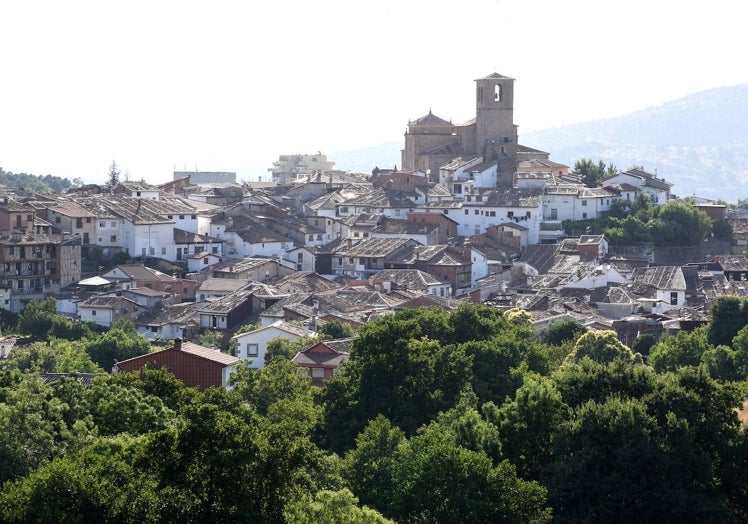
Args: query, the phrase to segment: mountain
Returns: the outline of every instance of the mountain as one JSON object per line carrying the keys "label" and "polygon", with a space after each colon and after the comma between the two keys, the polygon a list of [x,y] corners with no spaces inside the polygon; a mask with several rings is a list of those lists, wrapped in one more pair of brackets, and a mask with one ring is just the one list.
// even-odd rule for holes
{"label": "mountain", "polygon": [[[738,199],[748,198],[748,83],[734,86],[711,89],[624,116],[553,128],[520,135],[520,141],[524,145],[550,152],[552,160],[571,166],[580,158],[602,159],[605,163],[612,163],[622,170],[636,165],[657,173],[661,177],[674,184],[673,192],[680,196],[694,195],[736,203]],[[400,163],[400,151],[402,143],[393,142],[364,149],[329,154],[328,158],[334,160],[338,169],[368,173],[375,166],[388,168]]]}

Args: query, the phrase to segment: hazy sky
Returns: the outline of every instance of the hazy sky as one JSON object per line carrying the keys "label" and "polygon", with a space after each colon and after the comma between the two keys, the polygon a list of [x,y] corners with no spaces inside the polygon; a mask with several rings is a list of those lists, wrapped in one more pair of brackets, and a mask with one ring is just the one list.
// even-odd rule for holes
{"label": "hazy sky", "polygon": [[401,140],[407,122],[430,111],[456,123],[474,117],[474,79],[496,72],[515,78],[515,122],[523,132],[625,114],[709,88],[748,82],[746,20],[748,4],[745,0],[624,0],[380,0],[365,3],[353,0],[201,1],[0,1],[0,166],[8,171],[55,175],[103,182],[112,159],[133,178],[158,183],[170,179],[173,169],[239,171],[252,167],[261,176],[279,154],[333,152]]}

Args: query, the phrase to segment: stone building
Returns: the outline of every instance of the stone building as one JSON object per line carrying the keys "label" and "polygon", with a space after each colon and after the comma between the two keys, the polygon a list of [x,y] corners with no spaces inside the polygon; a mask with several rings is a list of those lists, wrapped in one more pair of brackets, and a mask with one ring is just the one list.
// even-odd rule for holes
{"label": "stone building", "polygon": [[548,153],[518,145],[518,126],[513,123],[514,79],[495,73],[485,77],[476,79],[476,117],[464,123],[456,124],[434,115],[431,111],[425,116],[409,122],[405,134],[405,144],[402,153],[402,170],[419,170],[430,174],[435,181],[440,167],[459,157],[468,158],[481,155],[484,162],[495,162],[498,167],[498,185],[511,186],[519,162],[536,159],[548,160]]}

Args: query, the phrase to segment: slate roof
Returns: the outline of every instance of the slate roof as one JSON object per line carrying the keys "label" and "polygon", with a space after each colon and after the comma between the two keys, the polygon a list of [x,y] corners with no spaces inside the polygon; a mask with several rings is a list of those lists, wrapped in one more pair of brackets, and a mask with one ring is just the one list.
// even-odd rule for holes
{"label": "slate roof", "polygon": [[336,282],[329,280],[314,272],[299,271],[282,278],[275,283],[276,287],[283,289],[285,288],[292,289],[296,292],[302,292],[306,293],[328,291],[342,288],[342,286]]}
{"label": "slate roof", "polygon": [[234,232],[245,242],[252,244],[265,243],[275,243],[279,242],[284,243],[289,243],[293,244],[293,240],[270,229],[259,224],[253,223],[240,228],[234,227],[227,228],[227,232]]}
{"label": "slate roof", "polygon": [[205,302],[196,308],[199,314],[225,314],[230,312],[243,303],[251,298],[252,291],[246,290],[239,290],[210,302]]}
{"label": "slate roof", "polygon": [[[140,281],[150,281],[173,282],[177,279],[173,277],[157,270],[145,266],[141,264],[123,264],[112,269],[118,269],[127,275],[130,279]],[[116,277],[105,277],[105,278],[116,281]]]}
{"label": "slate roof", "polygon": [[393,282],[399,287],[405,288],[409,290],[420,290],[426,292],[430,286],[441,285],[443,283],[431,275],[422,271],[414,269],[386,269],[376,273],[370,277],[372,282],[380,284],[387,282]]}
{"label": "slate roof", "polygon": [[192,244],[219,243],[224,242],[224,240],[211,237],[207,235],[203,235],[186,231],[178,228],[173,228],[173,238],[175,244]]}
{"label": "slate roof", "polygon": [[196,310],[198,304],[192,303],[182,303],[178,304],[164,306],[158,309],[140,316],[135,323],[136,325],[157,326],[161,326],[169,324],[174,324],[185,325],[191,322],[197,323],[199,320]]}
{"label": "slate roof", "polygon": [[719,263],[721,266],[723,271],[748,271],[748,258],[741,255],[725,255],[723,256],[717,256],[712,259]]}
{"label": "slate roof", "polygon": [[78,303],[78,308],[112,309],[125,306],[142,309],[143,307],[134,301],[125,297],[117,296],[110,296],[106,295],[102,296],[96,295],[97,296],[92,296],[83,301]]}
{"label": "slate roof", "polygon": [[238,279],[216,278],[208,278],[197,287],[197,292],[224,292],[228,293],[237,291],[248,286],[249,282],[245,280]]}
{"label": "slate roof", "polygon": [[[519,207],[536,208],[540,205],[543,192],[543,189],[537,188],[527,189],[508,188],[504,189],[497,189],[491,191],[484,203],[477,204],[488,207]],[[467,203],[463,205],[469,206],[472,203]]]}
{"label": "slate roof", "polygon": [[384,217],[372,231],[372,233],[388,234],[415,235],[430,235],[439,228],[438,224],[417,223],[402,219],[397,219]]}
{"label": "slate roof", "polygon": [[398,190],[379,188],[338,205],[343,205],[360,207],[379,208],[412,208],[416,205],[406,192]]}
{"label": "slate roof", "polygon": [[384,257],[406,244],[413,241],[408,239],[398,238],[366,238],[351,248],[344,254],[348,257],[370,257],[377,258]]}
{"label": "slate roof", "polygon": [[680,266],[655,266],[657,267],[634,268],[631,279],[631,285],[634,292],[638,292],[644,286],[652,286],[659,290],[686,290],[686,284],[684,276]]}

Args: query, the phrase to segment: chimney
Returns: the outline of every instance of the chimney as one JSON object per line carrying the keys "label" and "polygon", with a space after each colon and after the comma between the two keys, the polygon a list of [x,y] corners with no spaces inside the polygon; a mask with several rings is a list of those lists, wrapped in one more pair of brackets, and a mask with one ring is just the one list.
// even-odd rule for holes
{"label": "chimney", "polygon": [[182,344],[182,340],[180,337],[176,337],[174,340],[174,344],[173,349],[177,351],[181,351]]}
{"label": "chimney", "polygon": [[352,247],[352,240],[353,239],[349,238],[347,240],[347,248],[349,251]]}

